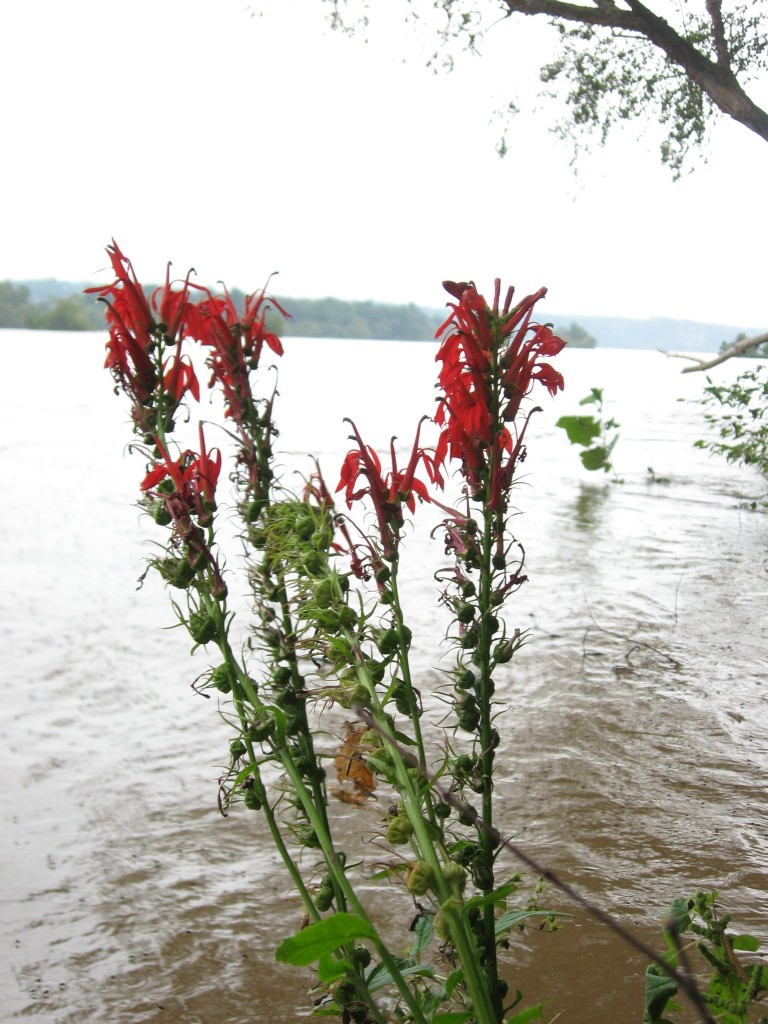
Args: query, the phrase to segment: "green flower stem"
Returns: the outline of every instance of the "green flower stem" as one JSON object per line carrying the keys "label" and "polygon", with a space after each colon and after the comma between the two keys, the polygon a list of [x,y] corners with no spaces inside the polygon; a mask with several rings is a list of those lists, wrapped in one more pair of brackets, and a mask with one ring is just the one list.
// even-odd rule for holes
{"label": "green flower stem", "polygon": [[285,844],[261,778],[257,763],[258,759],[248,732],[248,723],[245,711],[246,700],[255,708],[265,708],[260,700],[252,681],[242,669],[234,655],[228,639],[226,627],[226,603],[222,600],[214,600],[212,607],[212,611],[217,620],[218,632],[217,646],[232,674],[234,703],[238,716],[244,741],[251,764],[251,768],[257,795],[262,805],[275,846],[302,898],[309,914],[316,920],[320,920],[320,915],[315,906],[312,898],[305,886],[298,867],[292,857]]}
{"label": "green flower stem", "polygon": [[[301,775],[293,761],[284,751],[278,751],[281,762],[301,802],[308,819],[317,836],[320,847],[334,882],[345,895],[348,904],[357,915],[368,923],[376,933],[376,937],[373,941],[382,962],[392,977],[416,1024],[428,1024],[406,981],[402,976],[374,924],[359,901],[354,890],[347,879],[345,871],[338,858],[330,834],[326,829],[323,818],[319,813]],[[371,1006],[375,1008],[375,1004],[371,998]]]}
{"label": "green flower stem", "polygon": [[[443,872],[443,863],[439,857],[422,812],[420,799],[409,776],[395,737],[391,735],[387,717],[378,700],[373,681],[363,666],[358,666],[358,677],[368,688],[371,698],[371,716],[379,733],[385,741],[391,753],[397,781],[397,787],[410,822],[413,827],[417,854],[431,867],[434,876],[436,892],[441,909],[446,906],[456,906],[456,897]],[[465,984],[472,1002],[476,1024],[495,1024],[500,1018],[495,1014],[486,981],[476,955],[474,939],[464,913],[451,913],[447,919],[452,941],[462,965]],[[440,846],[443,857],[447,860],[447,854],[441,842]]]}
{"label": "green flower stem", "polygon": [[[234,701],[251,767],[251,771],[257,796],[262,806],[275,847],[285,865],[310,917],[316,922],[322,919],[311,894],[305,884],[298,866],[286,846],[257,766],[258,757],[247,731],[248,723],[245,711],[246,699],[254,708],[266,708],[259,699],[252,682],[236,660],[223,630],[218,644],[221,654],[233,673],[234,684],[233,691]],[[343,898],[342,906],[346,907],[346,890],[340,885],[334,866],[340,870],[341,876],[345,877],[332,843],[327,818],[323,815],[328,842],[333,853],[331,858],[321,843],[327,864],[334,877],[334,886]],[[288,751],[282,751],[280,758],[284,768],[295,784],[298,773]],[[358,976],[358,982],[367,994],[367,1000],[379,1024],[386,1024],[368,991],[363,979]],[[225,610],[216,602],[216,618],[223,622],[226,616]],[[306,810],[308,803],[314,807],[311,795],[303,787],[306,798],[303,802]],[[316,828],[319,839],[324,832]],[[349,950],[349,959],[354,950]],[[311,822],[311,815],[307,812]]]}
{"label": "green flower stem", "polygon": [[[492,636],[490,622],[492,611],[494,530],[492,515],[485,511],[481,559],[479,596],[480,630],[477,647],[479,676],[477,691],[480,716],[479,732],[481,751],[479,760],[482,785],[482,818],[489,826],[493,827],[493,768],[495,757],[492,724],[493,696],[494,686],[492,676],[491,654]],[[503,1016],[501,1000],[498,993],[498,973],[494,907],[492,903],[484,907],[484,966],[488,987],[496,1013],[496,1019],[500,1021]],[[494,884],[494,850],[490,831],[483,829],[478,835],[481,852],[481,862],[486,874],[485,891],[492,891]]]}
{"label": "green flower stem", "polygon": [[[392,608],[394,615],[400,655],[399,668],[405,684],[415,742],[417,746],[419,767],[423,772],[426,768],[426,755],[420,723],[420,715],[414,690],[410,668],[409,644],[404,631],[404,619],[399,595],[397,579],[399,562],[395,561],[392,565],[391,575],[389,585],[392,592]],[[434,826],[439,827],[436,819],[432,799],[427,799],[426,806],[430,821]]]}
{"label": "green flower stem", "polygon": [[[479,760],[482,789],[482,818],[493,828],[493,769],[495,757],[492,723],[494,684],[492,676],[491,648],[493,639],[491,624],[494,575],[494,550],[497,538],[505,536],[506,526],[504,512],[492,507],[494,503],[493,482],[496,470],[497,449],[491,444],[488,453],[488,465],[483,506],[483,528],[478,605],[480,619],[477,655],[479,678],[476,690],[480,715],[479,736],[481,750]],[[491,902],[483,910],[484,951],[483,966],[496,1020],[501,1021],[503,1017],[503,1008],[499,990],[494,906]],[[501,372],[498,360],[498,346],[494,346],[490,371],[492,384],[489,406],[492,424],[492,436],[497,439],[505,426],[501,416]],[[484,878],[482,888],[487,892],[494,888],[494,851],[490,831],[482,830],[478,834]]]}

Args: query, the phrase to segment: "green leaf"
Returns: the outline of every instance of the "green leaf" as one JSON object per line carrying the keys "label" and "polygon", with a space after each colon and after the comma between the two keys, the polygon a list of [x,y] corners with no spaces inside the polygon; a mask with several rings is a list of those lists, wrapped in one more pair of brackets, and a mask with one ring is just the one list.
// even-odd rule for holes
{"label": "green leaf", "polygon": [[570,443],[588,447],[596,437],[600,436],[601,430],[600,425],[592,416],[564,416],[557,421],[556,426],[565,430]]}
{"label": "green leaf", "polygon": [[[491,904],[497,904],[501,903],[510,895],[514,894],[519,887],[518,883],[513,881],[505,884],[483,896],[475,896],[465,901],[464,909],[467,911],[474,908],[480,909]],[[467,843],[466,846],[472,846],[472,843]]]}
{"label": "green leaf", "polygon": [[665,1009],[669,1000],[675,995],[678,989],[677,983],[667,975],[660,973],[660,968],[652,964],[646,971],[645,996],[645,1021],[649,1024],[664,1024],[661,1015]]}
{"label": "green leaf", "polygon": [[528,1024],[529,1021],[540,1019],[543,1009],[543,1004],[537,1004],[512,1017],[507,1019],[506,1024]]}
{"label": "green leaf", "polygon": [[472,1013],[467,1011],[449,1011],[451,1012],[439,1013],[432,1018],[432,1024],[464,1024],[472,1018]]}
{"label": "green leaf", "polygon": [[603,399],[603,389],[599,388],[591,388],[590,395],[581,400],[579,404],[583,406],[590,404],[601,404]]}
{"label": "green leaf", "polygon": [[[382,964],[376,967],[372,972],[366,976],[366,982],[369,992],[373,993],[389,985],[394,983],[393,974]],[[397,972],[402,977],[415,976],[433,978],[434,974],[433,968],[427,965],[413,964],[410,960],[398,962],[395,957],[397,964]]]}
{"label": "green leaf", "polygon": [[690,909],[690,901],[684,898],[680,898],[673,901],[668,912],[668,919],[665,925],[665,930],[675,934],[679,935],[686,931],[690,926],[691,922]]}
{"label": "green leaf", "polygon": [[463,979],[463,971],[460,969],[456,969],[450,974],[446,980],[445,987],[446,997],[450,997],[456,987]]}
{"label": "green leaf", "polygon": [[433,921],[431,917],[423,916],[418,919],[414,928],[415,938],[411,951],[411,956],[416,960],[420,959],[421,954],[429,945],[432,940],[434,932]]}
{"label": "green leaf", "polygon": [[495,928],[495,934],[497,937],[513,928],[529,918],[536,916],[552,917],[571,916],[542,909],[520,911],[508,910],[496,921]]}
{"label": "green leaf", "polygon": [[593,471],[604,469],[607,473],[610,469],[609,451],[604,447],[601,446],[592,448],[580,453],[580,457],[586,469]]}
{"label": "green leaf", "polygon": [[360,938],[373,939],[377,937],[374,929],[367,921],[353,914],[347,913],[338,913],[313,924],[281,942],[274,953],[277,961],[298,966],[306,966],[318,960],[322,955]]}
{"label": "green leaf", "polygon": [[318,962],[317,974],[318,980],[327,983],[334,981],[343,976],[349,971],[353,970],[352,964],[348,961],[343,959],[339,960],[333,957],[328,952],[319,957]]}
{"label": "green leaf", "polygon": [[733,949],[746,951],[755,952],[760,948],[760,940],[750,935],[740,935],[731,937],[731,944]]}

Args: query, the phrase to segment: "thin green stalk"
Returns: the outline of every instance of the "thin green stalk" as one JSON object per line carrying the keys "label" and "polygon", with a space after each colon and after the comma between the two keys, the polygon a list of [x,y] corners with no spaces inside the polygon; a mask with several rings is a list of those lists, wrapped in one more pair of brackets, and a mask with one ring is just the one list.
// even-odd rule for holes
{"label": "thin green stalk", "polygon": [[[493,610],[491,600],[493,585],[493,554],[494,542],[493,519],[486,506],[481,557],[479,602],[480,626],[477,651],[479,662],[478,703],[480,715],[480,774],[482,782],[482,818],[493,827],[493,768],[495,757],[492,718],[494,686],[491,667],[491,651],[492,637],[490,619]],[[484,970],[497,1021],[503,1018],[502,1002],[498,990],[498,973],[494,907],[492,903],[484,907]],[[487,892],[494,888],[494,849],[489,831],[481,830],[478,837],[482,855],[481,860],[484,875],[482,888]]]}
{"label": "thin green stalk", "polygon": [[426,768],[426,756],[420,722],[420,716],[411,677],[409,661],[409,648],[404,629],[404,620],[398,587],[398,563],[396,559],[392,564],[391,574],[388,584],[392,594],[392,609],[394,616],[400,656],[399,667],[406,689],[415,739],[418,751],[419,767]]}
{"label": "thin green stalk", "polygon": [[316,808],[301,776],[291,758],[286,756],[282,751],[278,751],[283,766],[301,802],[308,819],[317,836],[319,844],[329,869],[336,883],[345,894],[349,905],[357,915],[370,924],[377,937],[372,940],[383,963],[390,973],[408,1008],[417,1024],[428,1024],[410,989],[398,969],[396,964],[379,935],[378,931],[358,899],[354,890],[347,879],[345,871],[338,858],[329,833],[325,831],[324,823]]}
{"label": "thin green stalk", "polygon": [[[421,809],[421,802],[410,777],[396,741],[390,733],[387,717],[379,702],[373,681],[363,666],[358,666],[358,676],[367,687],[371,698],[371,715],[378,732],[385,740],[392,755],[397,781],[397,787],[413,829],[418,855],[432,868],[439,904],[448,923],[452,941],[464,971],[464,981],[472,1002],[477,1024],[496,1024],[498,1018],[494,1011],[486,980],[475,954],[474,941],[466,916],[458,908],[454,911],[456,897],[445,877],[442,864]],[[441,853],[447,858],[446,851],[440,842]]]}

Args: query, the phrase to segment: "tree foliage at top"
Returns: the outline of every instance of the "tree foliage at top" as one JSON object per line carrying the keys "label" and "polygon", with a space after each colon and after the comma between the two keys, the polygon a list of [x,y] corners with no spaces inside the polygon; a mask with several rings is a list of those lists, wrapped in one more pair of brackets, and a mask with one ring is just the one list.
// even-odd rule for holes
{"label": "tree foliage at top", "polygon": [[[565,100],[569,114],[556,124],[556,133],[576,143],[584,132],[596,134],[603,144],[616,123],[640,118],[657,122],[662,127],[661,159],[677,178],[693,151],[703,150],[709,128],[717,114],[726,114],[768,142],[768,114],[745,92],[745,86],[768,68],[768,4],[761,0],[738,4],[720,0],[656,0],[652,9],[638,0],[593,0],[577,2],[562,0],[406,0],[408,17],[415,22],[429,21],[423,16],[435,9],[443,16],[436,29],[440,51],[457,42],[478,51],[488,30],[500,31],[515,15],[542,16],[558,28],[557,52],[539,71],[544,94]],[[356,23],[366,24],[370,0],[320,0],[331,8],[331,22],[336,28],[353,29]],[[510,110],[518,109],[512,98]]]}

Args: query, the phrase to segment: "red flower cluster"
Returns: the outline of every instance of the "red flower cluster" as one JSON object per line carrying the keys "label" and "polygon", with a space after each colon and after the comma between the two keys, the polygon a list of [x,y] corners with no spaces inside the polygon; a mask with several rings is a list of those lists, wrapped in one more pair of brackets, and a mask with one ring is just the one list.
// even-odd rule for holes
{"label": "red flower cluster", "polygon": [[[208,289],[190,284],[189,273],[178,288],[171,280],[169,263],[164,286],[155,290],[149,302],[130,262],[114,242],[107,250],[116,278],[111,284],[86,290],[97,295],[108,305],[106,317],[110,334],[105,365],[111,370],[119,388],[132,399],[134,420],[139,432],[152,436],[159,428],[170,429],[173,413],[187,392],[199,401],[200,387],[189,356],[182,354],[182,342],[187,339],[198,341],[211,350],[209,360],[214,380],[222,385],[228,414],[238,421],[249,412],[248,372],[257,368],[264,344],[280,356],[283,350],[279,338],[266,327],[265,316],[270,304],[263,290],[246,298],[244,315],[240,316],[229,294],[214,296]],[[192,301],[190,294],[192,287],[205,295],[198,301]],[[270,301],[284,316],[288,315],[278,304]],[[165,359],[166,351],[173,353]]]}
{"label": "red flower cluster", "polygon": [[[170,425],[175,410],[187,392],[199,401],[199,386],[191,361],[180,352],[190,305],[188,275],[180,289],[173,288],[168,265],[164,287],[156,289],[149,303],[130,263],[114,241],[107,249],[116,278],[111,284],[87,289],[89,293],[97,293],[107,306],[106,318],[110,334],[105,365],[112,373],[118,385],[132,400],[132,415],[138,431],[149,436],[156,430],[158,417],[165,424]],[[155,350],[155,344],[174,349],[173,355],[160,363]]]}
{"label": "red flower cluster", "polygon": [[210,453],[206,451],[202,425],[199,425],[200,454],[187,450],[174,462],[170,457],[167,450],[160,439],[155,437],[155,443],[163,458],[163,462],[159,462],[147,474],[142,482],[140,489],[144,492],[154,489],[163,480],[167,478],[173,482],[175,491],[185,495],[188,504],[198,517],[204,517],[204,511],[209,512],[215,508],[215,490],[221,470],[222,460],[221,452],[214,448]]}
{"label": "red flower cluster", "polygon": [[460,460],[462,473],[473,493],[484,492],[489,482],[488,502],[492,511],[501,509],[521,452],[526,423],[512,435],[507,424],[514,424],[523,399],[538,380],[552,394],[563,387],[563,377],[541,358],[557,355],[566,344],[546,326],[531,325],[533,306],[547,291],[543,288],[512,307],[513,289],[508,290],[503,308],[499,308],[500,282],[497,278],[493,307],[489,307],[473,284],[447,282],[443,285],[458,301],[451,305],[452,313],[436,335],[443,338],[437,357],[442,364],[438,379],[442,392],[435,419],[442,428],[435,455],[437,467],[449,457]]}
{"label": "red flower cluster", "polygon": [[[389,559],[396,557],[398,535],[403,523],[402,504],[414,512],[416,496],[425,501],[431,501],[426,484],[415,476],[419,463],[423,464],[430,482],[442,487],[443,479],[435,460],[419,443],[422,420],[418,426],[414,443],[407,467],[403,471],[398,468],[393,437],[390,448],[392,469],[384,477],[380,459],[374,450],[364,443],[355,424],[349,420],[353,430],[352,440],[356,440],[358,448],[349,451],[343,463],[337,492],[344,489],[347,505],[350,509],[353,502],[368,494],[373,502],[382,544],[382,557]],[[356,489],[356,484],[361,476],[366,478],[368,484]]]}
{"label": "red flower cluster", "polygon": [[274,299],[268,299],[264,289],[246,297],[244,314],[240,316],[228,292],[221,296],[215,296],[206,289],[202,289],[207,296],[188,311],[189,318],[187,336],[194,338],[210,349],[209,363],[213,374],[211,384],[220,383],[224,395],[227,415],[239,424],[250,414],[251,393],[248,378],[249,372],[258,368],[264,344],[278,355],[283,355],[283,348],[279,338],[266,327],[266,313],[273,305],[284,317],[289,316]]}

